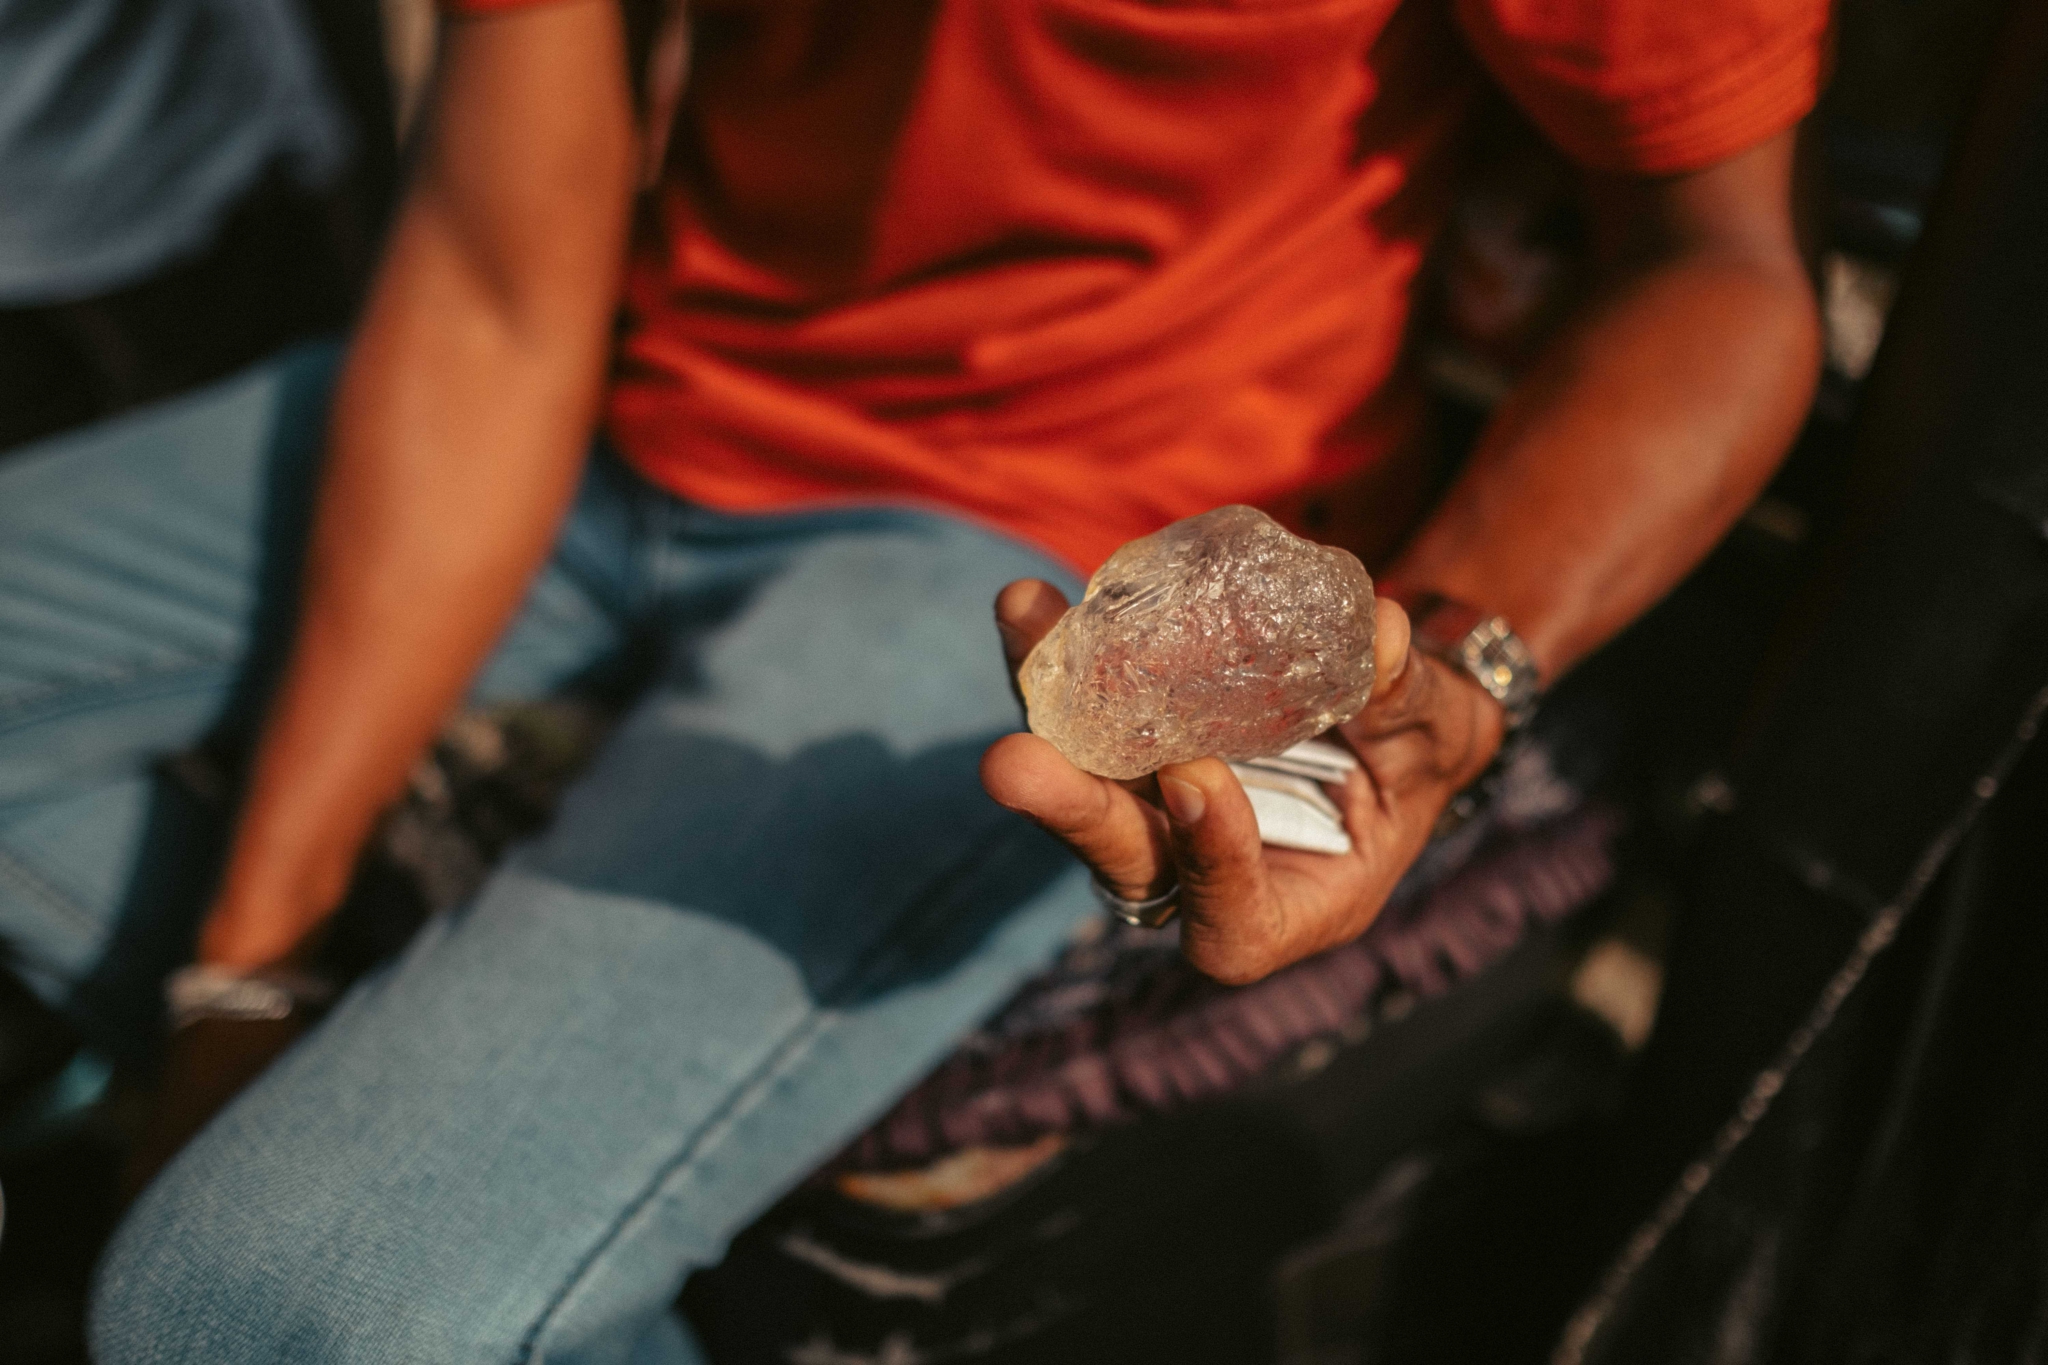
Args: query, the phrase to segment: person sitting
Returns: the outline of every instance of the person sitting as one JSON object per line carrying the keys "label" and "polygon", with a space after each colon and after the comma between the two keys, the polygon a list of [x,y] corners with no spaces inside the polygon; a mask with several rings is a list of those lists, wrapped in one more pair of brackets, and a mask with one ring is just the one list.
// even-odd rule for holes
{"label": "person sitting", "polygon": [[[691,1360],[697,1349],[671,1307],[686,1274],[910,1085],[1108,900],[1177,908],[1182,952],[1218,981],[1244,983],[1360,933],[1530,697],[1657,600],[1707,551],[1769,477],[1804,414],[1819,360],[1815,312],[1790,212],[1794,126],[1815,97],[1826,17],[1821,3],[1466,0],[1223,7],[1120,3],[703,5],[654,27],[650,76],[636,83],[625,15],[608,0],[462,0],[453,7],[415,172],[347,359],[300,350],[214,390],[32,448],[0,472],[0,925],[46,991],[154,976],[135,964],[191,933],[201,971],[175,978],[182,1018],[279,1014],[304,1005],[303,966],[370,824],[459,699],[532,696],[638,670],[634,701],[549,828],[342,1000],[187,1147],[135,1203],[100,1266],[91,1330],[99,1361]],[[1336,857],[1267,849],[1229,768],[1202,758],[1130,788],[1086,775],[1019,727],[1010,673],[1092,568],[1123,540],[1231,501],[1270,505],[1359,549],[1383,576],[1374,698],[1339,734],[1362,764],[1340,796],[1354,851]],[[1582,170],[1604,285],[1547,349],[1434,505],[1401,336],[1480,74],[1471,53]],[[253,745],[225,867],[205,895],[169,896],[150,826],[157,757],[227,735]],[[1451,660],[1496,616],[1518,639],[1475,674]],[[208,1034],[194,1025],[171,1037],[174,1075]]]}

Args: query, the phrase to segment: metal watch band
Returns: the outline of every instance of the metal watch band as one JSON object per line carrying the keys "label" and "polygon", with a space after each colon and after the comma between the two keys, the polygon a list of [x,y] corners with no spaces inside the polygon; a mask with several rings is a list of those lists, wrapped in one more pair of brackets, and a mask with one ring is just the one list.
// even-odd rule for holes
{"label": "metal watch band", "polygon": [[1533,714],[1540,695],[1540,678],[1532,654],[1504,617],[1435,593],[1420,593],[1408,598],[1397,597],[1410,613],[1412,647],[1464,670],[1502,706],[1510,731],[1525,725]]}

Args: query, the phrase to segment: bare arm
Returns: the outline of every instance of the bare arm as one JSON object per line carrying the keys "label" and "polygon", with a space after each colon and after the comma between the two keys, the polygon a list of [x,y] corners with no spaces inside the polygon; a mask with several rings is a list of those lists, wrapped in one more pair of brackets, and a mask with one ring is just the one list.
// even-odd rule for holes
{"label": "bare arm", "polygon": [[1393,568],[1390,577],[1504,613],[1529,643],[1547,680],[1555,678],[1666,594],[1724,534],[1776,469],[1805,415],[1818,370],[1820,341],[1812,294],[1793,233],[1791,133],[1707,170],[1661,181],[1596,178],[1588,188],[1605,285],[1497,414],[1460,479]]}
{"label": "bare arm", "polygon": [[[1794,238],[1791,208],[1791,134],[1694,174],[1655,180],[1608,178],[1590,185],[1605,285],[1499,412],[1452,491],[1396,563],[1390,577],[1508,615],[1551,680],[1656,602],[1708,551],[1766,482],[1796,433],[1818,372],[1819,340],[1815,306]],[[1034,735],[1010,736],[990,749],[982,769],[990,793],[1060,835],[1120,894],[1140,898],[1180,883],[1184,950],[1199,968],[1226,981],[1252,980],[1364,930],[1422,847],[1448,800],[1482,771],[1501,740],[1499,707],[1470,680],[1432,659],[1408,655],[1406,616],[1381,601],[1378,690],[1365,711],[1342,729],[1363,762],[1341,799],[1355,848],[1344,858],[1261,848],[1251,807],[1227,766],[1211,758],[1160,770],[1155,787],[1134,791],[1078,771]],[[1011,659],[1016,662],[1064,606],[1049,584],[1019,583],[1006,590],[996,609]]]}
{"label": "bare arm", "polygon": [[265,728],[222,890],[201,934],[201,961],[246,969],[284,957],[335,906],[368,828],[510,617],[551,544],[577,481],[597,411],[624,248],[632,183],[634,134],[619,14],[611,0],[570,0],[521,12],[451,23],[420,162],[339,384],[295,648]]}

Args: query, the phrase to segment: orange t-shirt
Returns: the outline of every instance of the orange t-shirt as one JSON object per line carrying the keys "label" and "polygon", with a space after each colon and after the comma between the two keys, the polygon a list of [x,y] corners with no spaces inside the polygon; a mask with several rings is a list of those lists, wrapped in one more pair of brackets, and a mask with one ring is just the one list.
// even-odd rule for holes
{"label": "orange t-shirt", "polygon": [[[1088,571],[1124,540],[1226,502],[1269,504],[1367,474],[1409,438],[1417,411],[1411,386],[1395,381],[1412,281],[1447,204],[1455,131],[1470,103],[1476,57],[1567,155],[1598,169],[1664,174],[1707,165],[1784,130],[1809,109],[1819,84],[1826,0],[694,0],[691,77],[626,288],[624,334],[607,420],[614,441],[643,475],[693,501],[736,511],[871,500],[934,504],[1006,529]],[[532,0],[452,0],[460,10],[500,9]]]}

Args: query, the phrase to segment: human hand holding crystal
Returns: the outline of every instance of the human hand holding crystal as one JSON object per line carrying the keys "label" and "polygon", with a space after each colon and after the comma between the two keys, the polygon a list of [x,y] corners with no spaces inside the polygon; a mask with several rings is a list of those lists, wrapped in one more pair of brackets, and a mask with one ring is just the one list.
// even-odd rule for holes
{"label": "human hand holding crystal", "polygon": [[[1131,900],[1147,899],[1178,883],[1183,950],[1196,968],[1223,982],[1246,983],[1357,935],[1366,928],[1424,844],[1449,800],[1483,771],[1500,742],[1504,722],[1497,704],[1471,681],[1428,656],[1410,655],[1407,618],[1399,606],[1382,598],[1374,604],[1374,683],[1365,708],[1330,732],[1361,760],[1340,790],[1329,789],[1344,818],[1353,848],[1339,855],[1264,846],[1250,802],[1229,765],[1214,756],[1167,764],[1148,776],[1118,781],[1083,771],[1035,733],[1006,736],[986,751],[981,770],[984,786],[998,803],[1025,814],[1068,844],[1107,888]],[[1007,586],[995,602],[998,628],[1013,675],[1068,607],[1064,594],[1047,582],[1022,579]]]}

